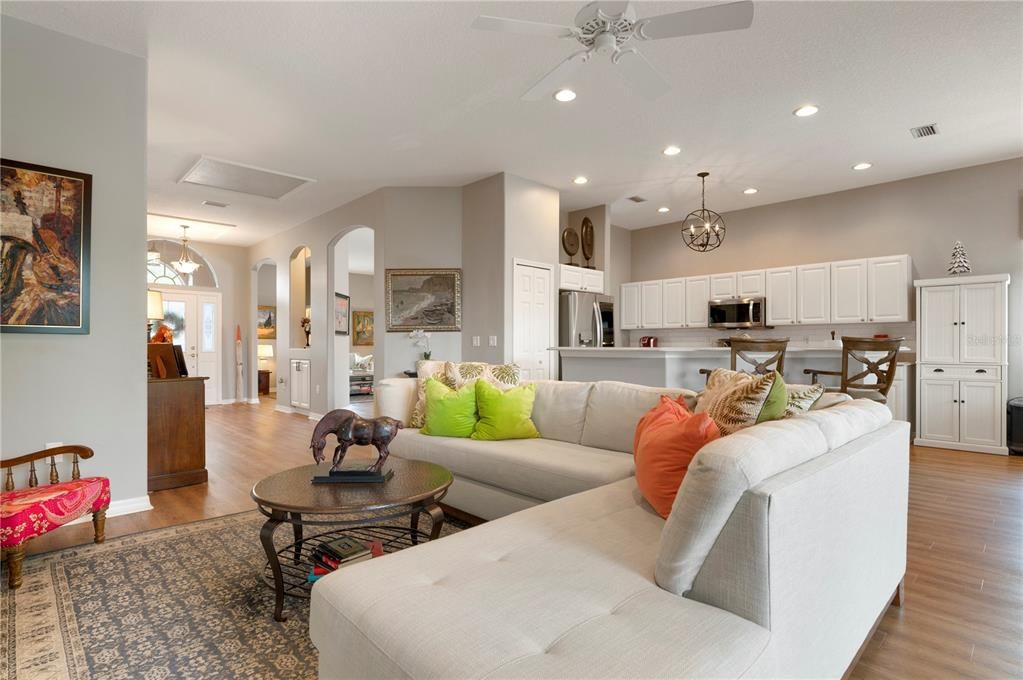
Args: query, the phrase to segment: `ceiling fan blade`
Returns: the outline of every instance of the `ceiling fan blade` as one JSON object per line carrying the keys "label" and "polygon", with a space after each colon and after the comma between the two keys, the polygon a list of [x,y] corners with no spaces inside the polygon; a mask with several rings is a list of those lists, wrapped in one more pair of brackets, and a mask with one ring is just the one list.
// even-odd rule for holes
{"label": "ceiling fan blade", "polygon": [[476,29],[510,33],[515,33],[558,38],[572,38],[579,34],[579,30],[574,27],[506,18],[482,15],[475,18],[471,26]]}
{"label": "ceiling fan blade", "polygon": [[562,62],[527,91],[520,99],[527,101],[536,101],[552,95],[556,89],[566,84],[567,80],[572,77],[589,58],[589,50],[583,50],[573,54]]}
{"label": "ceiling fan blade", "polygon": [[634,49],[629,49],[618,53],[613,60],[616,68],[627,81],[630,87],[643,97],[652,100],[658,98],[670,89],[668,85],[657,71],[642,54]]}
{"label": "ceiling fan blade", "polygon": [[742,1],[723,4],[651,17],[639,20],[634,29],[634,36],[644,40],[653,40],[750,28],[754,14],[754,3],[749,0]]}

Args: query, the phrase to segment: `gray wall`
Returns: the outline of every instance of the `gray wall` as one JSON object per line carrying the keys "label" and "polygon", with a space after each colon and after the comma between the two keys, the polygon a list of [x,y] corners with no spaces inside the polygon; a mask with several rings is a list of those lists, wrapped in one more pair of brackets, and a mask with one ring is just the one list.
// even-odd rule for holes
{"label": "gray wall", "polygon": [[[504,359],[502,347],[488,347],[488,337],[495,334],[503,343],[504,331],[504,312],[497,300],[503,300],[504,281],[505,175],[501,173],[468,185],[462,188],[463,315],[462,355],[465,360],[499,363]],[[480,337],[480,347],[472,347],[473,336]]]}
{"label": "gray wall", "polygon": [[612,225],[610,229],[610,246],[609,251],[611,255],[607,264],[605,275],[606,287],[606,294],[614,297],[616,302],[615,327],[615,347],[627,346],[621,327],[621,309],[618,301],[621,284],[632,280],[631,243],[631,231]]}
{"label": "gray wall", "polygon": [[147,495],[147,415],[146,346],[144,341],[146,216],[146,61],[4,16],[2,23],[2,148],[6,158],[92,174],[90,335],[3,334],[0,338],[3,401],[0,445],[4,454],[11,457],[40,449],[48,442],[81,443],[96,449],[96,457],[82,464],[83,474],[110,477],[114,502]]}
{"label": "gray wall", "polygon": [[1020,199],[1023,188],[1023,159],[1016,159],[723,214],[728,232],[722,248],[703,255],[683,247],[677,222],[632,232],[631,265],[633,280],[654,279],[904,253],[912,255],[914,278],[944,277],[954,241],[963,240],[975,274],[1011,273],[1009,330],[1010,334],[1010,396],[1023,393],[1023,252]]}

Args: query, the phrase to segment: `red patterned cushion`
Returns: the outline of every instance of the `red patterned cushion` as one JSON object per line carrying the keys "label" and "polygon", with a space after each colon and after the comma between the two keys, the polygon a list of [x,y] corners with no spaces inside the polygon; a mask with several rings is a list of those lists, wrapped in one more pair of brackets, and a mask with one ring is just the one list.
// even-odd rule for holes
{"label": "red patterned cushion", "polygon": [[89,477],[67,482],[0,493],[0,546],[6,548],[16,546],[31,538],[47,533],[84,515],[108,506],[110,501],[110,481],[104,477]]}

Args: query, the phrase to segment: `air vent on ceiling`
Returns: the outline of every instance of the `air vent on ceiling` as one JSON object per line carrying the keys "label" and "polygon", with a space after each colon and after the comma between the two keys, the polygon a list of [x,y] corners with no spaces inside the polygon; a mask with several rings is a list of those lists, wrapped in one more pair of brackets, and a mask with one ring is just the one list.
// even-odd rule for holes
{"label": "air vent on ceiling", "polygon": [[936,124],[927,125],[911,128],[910,131],[913,137],[917,139],[930,136],[937,135],[938,131]]}
{"label": "air vent on ceiling", "polygon": [[642,203],[647,201],[647,199],[637,195],[632,196],[628,197],[628,201],[629,200],[635,203]]}
{"label": "air vent on ceiling", "polygon": [[222,189],[246,194],[278,199],[305,184],[316,180],[255,167],[203,155],[196,164],[184,174],[179,182]]}
{"label": "air vent on ceiling", "polygon": [[203,200],[202,204],[206,206],[220,208],[225,208],[230,205],[227,203],[220,202],[208,200]]}

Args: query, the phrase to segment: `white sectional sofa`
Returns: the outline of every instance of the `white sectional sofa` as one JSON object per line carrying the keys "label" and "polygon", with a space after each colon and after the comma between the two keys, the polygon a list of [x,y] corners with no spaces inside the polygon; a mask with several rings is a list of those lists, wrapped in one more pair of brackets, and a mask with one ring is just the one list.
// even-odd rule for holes
{"label": "white sectional sofa", "polygon": [[[518,442],[454,441],[403,431],[391,446],[395,455],[429,459],[452,468],[457,477],[447,501],[474,514],[513,514],[443,539],[343,569],[320,580],[313,589],[309,634],[320,652],[320,678],[466,678],[841,677],[891,599],[905,572],[909,424],[893,421],[887,408],[864,399],[750,428],[708,444],[694,459],[667,521],[645,504],[631,475],[632,427],[663,390],[612,383],[538,386],[536,421],[544,439]],[[382,413],[406,418],[414,385],[386,380],[377,400]],[[500,513],[480,513],[475,503],[502,502]],[[584,409],[567,395],[586,393]]]}

